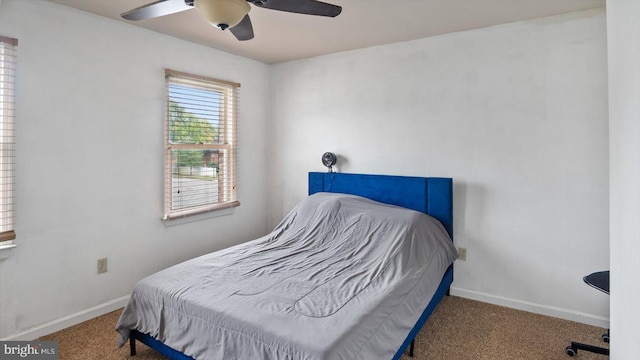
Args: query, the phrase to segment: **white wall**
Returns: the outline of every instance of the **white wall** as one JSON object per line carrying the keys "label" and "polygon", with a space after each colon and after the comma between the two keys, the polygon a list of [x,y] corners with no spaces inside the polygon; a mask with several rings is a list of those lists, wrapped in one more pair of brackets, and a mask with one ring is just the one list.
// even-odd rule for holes
{"label": "white wall", "polygon": [[640,1],[607,0],[607,21],[610,143],[610,183],[611,229],[610,233],[611,269],[611,331],[612,335],[611,358],[616,359],[640,359],[640,309],[637,305],[640,298],[640,282],[638,276],[640,269],[640,199],[640,68]]}
{"label": "white wall", "polygon": [[607,74],[605,13],[603,9],[452,34],[274,65],[271,82],[274,101],[270,148],[275,160],[271,181],[271,225],[305,196],[307,171],[324,171],[319,158],[325,150],[339,153],[339,171],[348,172],[453,177],[455,185],[454,229],[456,245],[468,248],[467,262],[457,261],[453,294],[607,327],[609,298],[582,283],[583,275],[609,267]]}
{"label": "white wall", "polygon": [[[0,339],[26,333],[26,337],[37,335],[32,328],[54,321],[45,331],[81,318],[85,311],[128,295],[134,284],[144,276],[185,259],[257,237],[267,231],[264,183],[266,144],[264,134],[267,127],[269,70],[267,65],[44,1],[3,0],[0,10],[0,35],[18,38],[17,135],[17,197],[16,229],[18,246],[7,260],[0,263]],[[169,227],[162,223],[163,163],[163,117],[164,67],[241,83],[240,127],[239,196],[242,205],[230,215]],[[96,274],[96,260],[108,256],[109,272],[100,275]]]}

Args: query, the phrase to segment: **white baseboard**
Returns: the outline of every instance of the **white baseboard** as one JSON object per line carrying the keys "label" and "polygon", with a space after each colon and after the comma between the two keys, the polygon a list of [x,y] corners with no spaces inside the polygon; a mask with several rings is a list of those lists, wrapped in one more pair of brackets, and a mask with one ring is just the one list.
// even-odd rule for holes
{"label": "white baseboard", "polygon": [[108,313],[116,310],[125,306],[129,299],[130,295],[126,295],[80,312],[67,316],[33,328],[23,332],[0,339],[0,341],[31,341],[43,336],[53,333],[83,322]]}
{"label": "white baseboard", "polygon": [[610,319],[565,309],[537,304],[529,302],[507,298],[479,292],[457,288],[452,286],[449,294],[461,297],[510,308],[567,320],[586,324],[603,328],[609,328],[609,320]]}

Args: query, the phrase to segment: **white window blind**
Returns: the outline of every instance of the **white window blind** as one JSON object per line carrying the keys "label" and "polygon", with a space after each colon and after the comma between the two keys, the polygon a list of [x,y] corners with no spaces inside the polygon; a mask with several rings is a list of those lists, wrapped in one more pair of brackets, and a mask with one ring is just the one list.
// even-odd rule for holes
{"label": "white window blind", "polygon": [[240,84],[193,75],[171,70],[165,70],[166,96],[165,142],[166,146],[165,161],[165,210],[164,219],[168,220],[239,205],[236,192],[237,176],[236,168],[237,154],[238,93]]}
{"label": "white window blind", "polygon": [[16,49],[18,41],[14,39],[0,36],[0,242],[12,240],[16,237],[14,229],[14,160],[15,156],[14,151],[14,119],[15,85]]}

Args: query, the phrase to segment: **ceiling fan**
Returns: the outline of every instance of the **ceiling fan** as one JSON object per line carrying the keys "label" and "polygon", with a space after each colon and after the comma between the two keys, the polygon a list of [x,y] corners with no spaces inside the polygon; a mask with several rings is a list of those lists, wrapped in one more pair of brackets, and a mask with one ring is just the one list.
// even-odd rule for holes
{"label": "ceiling fan", "polygon": [[121,14],[124,19],[135,21],[158,17],[196,8],[208,22],[222,30],[229,28],[233,35],[240,41],[250,40],[254,37],[253,28],[248,14],[251,8],[250,4],[267,9],[277,10],[287,12],[320,16],[335,17],[341,13],[343,7],[314,0],[160,0],[131,10]]}

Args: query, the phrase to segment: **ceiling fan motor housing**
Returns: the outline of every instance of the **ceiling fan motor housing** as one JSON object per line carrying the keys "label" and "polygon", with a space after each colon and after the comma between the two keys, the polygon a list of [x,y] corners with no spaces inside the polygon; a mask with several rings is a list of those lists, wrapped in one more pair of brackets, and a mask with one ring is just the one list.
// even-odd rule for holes
{"label": "ceiling fan motor housing", "polygon": [[195,0],[194,4],[196,8],[209,23],[223,30],[238,25],[251,9],[250,4],[245,0]]}

